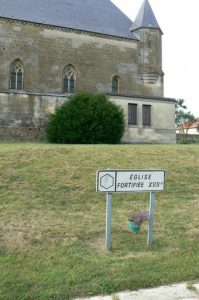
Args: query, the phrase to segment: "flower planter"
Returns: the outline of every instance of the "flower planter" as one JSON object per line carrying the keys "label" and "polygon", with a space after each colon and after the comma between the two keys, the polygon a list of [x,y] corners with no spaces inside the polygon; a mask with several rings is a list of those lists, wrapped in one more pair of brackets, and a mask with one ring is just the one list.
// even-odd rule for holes
{"label": "flower planter", "polygon": [[141,227],[141,224],[138,225],[133,222],[129,221],[128,223],[129,227],[131,230],[132,231],[135,233],[138,233]]}

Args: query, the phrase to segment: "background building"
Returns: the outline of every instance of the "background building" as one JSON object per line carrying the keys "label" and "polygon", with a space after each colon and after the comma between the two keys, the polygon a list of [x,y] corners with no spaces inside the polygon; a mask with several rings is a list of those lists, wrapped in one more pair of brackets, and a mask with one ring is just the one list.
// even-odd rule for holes
{"label": "background building", "polygon": [[148,0],[144,0],[134,23],[126,16],[109,0],[41,0],[16,0],[8,1],[0,0],[0,139],[39,139],[43,138],[44,127],[50,113],[54,111],[55,107],[67,100],[68,96],[78,91],[98,92],[107,94],[112,101],[122,106],[126,117],[126,127],[123,142],[146,142],[175,143],[175,99],[164,98],[164,88],[162,64],[162,31],[155,17]]}
{"label": "background building", "polygon": [[186,122],[182,124],[176,128],[176,133],[182,134],[199,135],[199,118],[197,118],[195,122]]}

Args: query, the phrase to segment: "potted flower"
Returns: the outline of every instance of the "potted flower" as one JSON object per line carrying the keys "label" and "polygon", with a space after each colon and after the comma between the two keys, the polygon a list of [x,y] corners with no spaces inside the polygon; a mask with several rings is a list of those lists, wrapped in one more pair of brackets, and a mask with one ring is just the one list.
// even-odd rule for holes
{"label": "potted flower", "polygon": [[128,221],[129,228],[135,233],[138,233],[140,229],[143,222],[149,220],[149,216],[148,212],[144,212],[144,211],[137,214],[133,215],[131,215]]}

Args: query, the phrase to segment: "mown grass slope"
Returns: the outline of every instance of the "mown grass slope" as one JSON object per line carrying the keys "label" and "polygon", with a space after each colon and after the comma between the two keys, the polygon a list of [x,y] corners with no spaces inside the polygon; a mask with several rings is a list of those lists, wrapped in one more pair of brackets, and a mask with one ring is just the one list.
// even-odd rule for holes
{"label": "mown grass slope", "polygon": [[[7,300],[53,299],[58,300],[98,294],[108,294],[123,290],[130,290],[185,280],[193,280],[199,277],[199,145],[60,145],[25,143],[0,143],[0,299]],[[153,245],[151,249],[147,249],[147,223],[143,227],[141,233],[133,238],[128,228],[127,222],[129,213],[135,210],[148,210],[149,202],[149,193],[129,193],[113,195],[112,220],[112,252],[107,254],[104,250],[106,202],[104,193],[95,193],[96,170],[110,168],[121,169],[147,169],[154,168],[166,170],[166,191],[157,194]]]}

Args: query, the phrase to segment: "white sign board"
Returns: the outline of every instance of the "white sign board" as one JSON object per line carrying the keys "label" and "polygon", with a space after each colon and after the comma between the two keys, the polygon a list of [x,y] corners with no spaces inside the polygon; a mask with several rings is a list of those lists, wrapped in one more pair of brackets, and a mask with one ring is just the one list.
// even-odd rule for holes
{"label": "white sign board", "polygon": [[148,192],[163,191],[165,186],[165,171],[161,170],[101,170],[97,172],[96,186],[96,190],[100,192],[114,193],[117,192]]}

